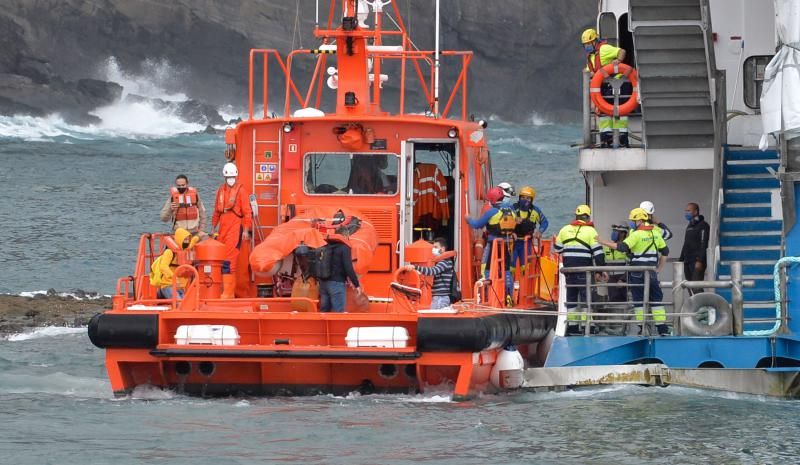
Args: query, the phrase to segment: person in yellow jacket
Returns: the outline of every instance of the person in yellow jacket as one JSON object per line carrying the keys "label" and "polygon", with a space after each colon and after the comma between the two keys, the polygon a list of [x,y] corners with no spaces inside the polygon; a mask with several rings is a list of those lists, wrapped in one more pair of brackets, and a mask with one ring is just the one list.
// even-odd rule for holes
{"label": "person in yellow jacket", "polygon": [[[553,250],[562,256],[563,268],[591,266],[605,266],[605,260],[602,246],[596,241],[597,233],[591,221],[591,208],[587,205],[579,205],[575,212],[575,220],[561,229],[553,246]],[[567,334],[580,334],[579,321],[587,321],[585,313],[572,311],[578,306],[579,300],[585,302],[586,298],[585,286],[586,282],[586,274],[580,273],[565,273],[567,304],[566,302],[568,323]],[[607,279],[607,274],[599,273],[594,277],[601,280]]]}
{"label": "person in yellow jacket", "polygon": [[[587,65],[585,69],[593,74],[599,72],[608,78],[608,74],[601,68],[609,64],[617,65],[625,61],[626,51],[600,40],[597,31],[591,27],[582,33],[581,40],[584,50],[587,56]],[[613,130],[617,129],[619,133],[619,141],[621,146],[625,147],[629,146],[628,133],[628,116],[621,116],[615,119],[607,115],[598,116],[598,128],[600,132],[602,147],[608,148],[612,146],[613,138]],[[613,88],[608,82],[604,82],[600,91],[607,101],[613,103]],[[620,89],[620,105],[628,100],[621,97],[631,95],[633,89],[630,82],[625,82]]]}
{"label": "person in yellow jacket", "polygon": [[[634,208],[629,215],[632,230],[626,239],[620,242],[600,241],[604,246],[631,255],[630,266],[640,266],[655,267],[656,271],[650,271],[649,294],[650,309],[658,331],[659,335],[668,335],[669,331],[667,325],[666,311],[662,303],[663,295],[658,278],[658,274],[666,263],[669,250],[661,234],[657,233],[652,225],[648,223],[649,215],[643,208]],[[637,321],[643,321],[644,311],[643,303],[644,299],[644,272],[629,272],[628,279],[634,304],[634,311]]]}
{"label": "person in yellow jacket", "polygon": [[[172,299],[174,272],[178,265],[175,253],[170,248],[166,248],[164,252],[151,264],[150,284],[158,287],[157,298],[162,299]],[[200,238],[192,235],[189,231],[183,228],[178,228],[175,232],[173,238],[176,244],[184,250],[191,250]],[[177,289],[178,287],[178,298],[183,298],[186,279],[182,278],[178,278]]]}

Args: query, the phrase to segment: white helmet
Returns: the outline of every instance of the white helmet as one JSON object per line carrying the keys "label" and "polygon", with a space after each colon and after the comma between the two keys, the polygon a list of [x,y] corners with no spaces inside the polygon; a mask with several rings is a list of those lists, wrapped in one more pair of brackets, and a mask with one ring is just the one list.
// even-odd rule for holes
{"label": "white helmet", "polygon": [[504,198],[509,198],[515,195],[516,195],[516,193],[513,187],[510,183],[506,182],[503,182],[497,185],[504,191]]}
{"label": "white helmet", "polygon": [[649,215],[653,215],[655,210],[655,208],[654,204],[650,201],[645,201],[641,202],[639,207],[644,210]]}
{"label": "white helmet", "polygon": [[237,166],[233,163],[228,162],[224,165],[222,173],[224,177],[237,177],[238,175],[238,171]]}

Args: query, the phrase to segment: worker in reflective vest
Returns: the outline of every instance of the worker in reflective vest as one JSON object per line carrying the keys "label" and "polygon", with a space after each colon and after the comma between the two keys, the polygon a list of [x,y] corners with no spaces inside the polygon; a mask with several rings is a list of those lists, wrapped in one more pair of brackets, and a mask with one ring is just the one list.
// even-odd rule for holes
{"label": "worker in reflective vest", "polygon": [[[560,231],[553,246],[555,252],[561,254],[563,268],[593,266],[605,266],[605,259],[602,247],[597,241],[597,233],[591,221],[591,208],[587,205],[579,205],[575,212],[575,221],[563,227]],[[579,321],[587,322],[586,313],[574,311],[580,301],[586,302],[586,274],[582,272],[565,273],[565,279],[567,286],[567,334],[580,334]],[[595,278],[599,280],[607,280],[608,276],[604,273],[596,273]]]}
{"label": "worker in reflective vest", "polygon": [[226,181],[218,188],[212,219],[212,227],[218,227],[218,234],[217,239],[226,246],[226,261],[228,266],[223,265],[223,289],[222,298],[233,298],[236,285],[236,279],[235,274],[239,251],[242,241],[250,240],[250,233],[252,226],[252,210],[249,203],[249,195],[243,185],[237,182],[238,170],[234,163],[226,163],[223,169],[223,175]]}
{"label": "worker in reflective vest", "polygon": [[[628,280],[625,271],[609,271],[609,284],[622,284],[617,287],[608,287],[608,300],[611,302],[627,302],[627,287],[623,284]],[[607,246],[603,246],[606,266],[625,266],[628,262],[628,258],[627,254]],[[612,225],[611,242],[618,243],[623,241],[627,238],[629,231],[629,226],[625,221],[618,225]],[[613,309],[618,311],[622,309],[616,307]]]}
{"label": "worker in reflective vest", "polygon": [[[618,64],[624,62],[626,55],[626,51],[600,40],[596,30],[591,28],[585,30],[582,34],[581,41],[587,56],[587,65],[585,69],[593,74],[597,72],[606,73],[602,68],[609,64]],[[629,144],[628,135],[628,116],[621,116],[616,118],[606,115],[598,116],[598,128],[600,132],[602,147],[611,147],[613,139],[613,130],[618,129],[620,145],[626,148]],[[604,82],[600,92],[609,102],[613,103],[613,88],[609,83]],[[625,82],[620,89],[620,104],[628,101],[621,96],[630,96],[633,89],[630,82]]]}
{"label": "worker in reflective vest", "polygon": [[[661,303],[663,299],[663,295],[658,278],[658,274],[666,262],[669,250],[662,236],[655,231],[652,225],[647,223],[649,216],[642,208],[636,208],[630,211],[629,219],[633,230],[625,240],[617,243],[601,241],[605,245],[611,248],[631,255],[630,266],[640,266],[655,267],[656,271],[649,271],[649,301],[653,320],[660,335],[669,335],[665,308]],[[644,272],[629,272],[628,277],[628,282],[630,286],[634,304],[634,310],[637,321],[644,321]]]}
{"label": "worker in reflective vest", "polygon": [[661,235],[664,241],[668,241],[673,237],[673,233],[665,223],[658,221],[654,214],[655,212],[655,208],[654,204],[650,201],[644,201],[640,203],[640,207],[648,214],[648,223],[652,225],[655,233]]}
{"label": "worker in reflective vest", "polygon": [[515,229],[516,236],[512,260],[512,267],[516,267],[520,263],[524,272],[526,254],[525,249],[525,237],[530,236],[528,240],[528,245],[527,256],[530,257],[532,253],[533,238],[540,238],[542,233],[546,231],[549,225],[549,221],[543,213],[537,206],[533,204],[536,196],[536,192],[531,186],[525,186],[520,189],[518,201],[513,205],[514,211],[518,219],[518,223]]}
{"label": "worker in reflective vest", "polygon": [[207,224],[206,210],[198,194],[197,190],[189,185],[187,176],[183,174],[179,174],[175,179],[175,185],[170,188],[170,197],[167,199],[160,212],[160,219],[164,222],[172,223],[172,231],[175,232],[179,228],[185,229],[191,233],[204,238]]}

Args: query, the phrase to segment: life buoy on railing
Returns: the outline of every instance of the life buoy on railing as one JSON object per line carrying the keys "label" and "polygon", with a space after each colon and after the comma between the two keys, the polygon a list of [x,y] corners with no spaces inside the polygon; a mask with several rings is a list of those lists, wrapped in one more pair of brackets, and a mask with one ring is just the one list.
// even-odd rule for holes
{"label": "life buoy on railing", "polygon": [[[624,116],[634,111],[639,104],[638,99],[638,75],[636,70],[628,65],[621,63],[619,65],[609,64],[601,68],[610,76],[614,76],[619,73],[626,74],[633,88],[632,92],[627,102],[619,104],[617,116]],[[614,104],[606,101],[601,93],[601,86],[606,76],[598,70],[591,79],[590,88],[591,99],[597,108],[599,112],[608,115],[614,115]]]}
{"label": "life buoy on railing", "polygon": [[[729,303],[724,298],[719,295],[707,292],[703,292],[691,296],[684,306],[682,313],[691,313],[681,317],[681,325],[682,335],[697,336],[716,336],[729,335],[733,333],[732,314]],[[713,323],[709,324],[702,322],[698,319],[701,310],[711,308],[715,309],[715,318]]]}

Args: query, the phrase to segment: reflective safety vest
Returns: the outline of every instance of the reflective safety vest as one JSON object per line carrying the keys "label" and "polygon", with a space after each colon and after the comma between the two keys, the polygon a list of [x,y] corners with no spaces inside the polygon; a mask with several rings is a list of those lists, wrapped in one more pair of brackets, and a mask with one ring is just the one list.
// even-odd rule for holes
{"label": "reflective safety vest", "polygon": [[575,267],[596,265],[601,266],[605,264],[605,259],[602,246],[595,239],[598,235],[596,230],[591,222],[575,221],[561,228],[552,250],[562,255],[562,262],[565,267]]}
{"label": "reflective safety vest", "polygon": [[[628,258],[627,254],[611,248],[606,246],[603,246],[605,260],[605,264],[609,266],[624,266],[627,264]],[[617,276],[626,274],[624,271],[609,271],[609,275]]]}
{"label": "reflective safety vest", "polygon": [[450,218],[450,214],[448,202],[448,195],[447,182],[442,172],[437,165],[429,163],[420,163],[415,166],[414,173],[414,222],[417,223],[422,216],[429,215],[435,220],[446,220]]}
{"label": "reflective safety vest", "polygon": [[495,237],[507,236],[513,233],[517,225],[517,217],[514,209],[508,206],[501,206],[496,208],[499,210],[489,219],[486,229],[488,234]]}
{"label": "reflective safety vest", "polygon": [[522,221],[516,226],[515,231],[517,235],[520,239],[535,232],[537,225],[540,221],[539,213],[534,209],[532,204],[528,209],[522,209],[515,205],[515,213]]}
{"label": "reflective safety vest", "polygon": [[238,206],[236,201],[242,186],[239,182],[230,189],[230,195],[226,197],[225,193],[229,190],[225,188],[228,186],[224,184],[218,189],[215,204],[215,209],[217,213],[222,214],[230,212],[241,218],[243,214]]}
{"label": "reflective safety vest", "polygon": [[175,214],[175,221],[197,220],[199,217],[199,209],[197,205],[198,201],[198,195],[197,190],[193,187],[188,187],[184,193],[180,193],[177,188],[174,186],[170,188],[171,202],[178,204],[178,208]]}
{"label": "reflective safety vest", "polygon": [[659,253],[666,255],[668,251],[665,241],[661,235],[657,233],[653,226],[649,225],[644,225],[631,232],[623,242],[627,247],[631,254],[631,266],[656,266],[658,262]]}

